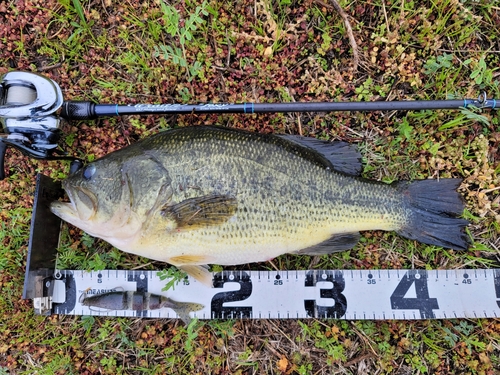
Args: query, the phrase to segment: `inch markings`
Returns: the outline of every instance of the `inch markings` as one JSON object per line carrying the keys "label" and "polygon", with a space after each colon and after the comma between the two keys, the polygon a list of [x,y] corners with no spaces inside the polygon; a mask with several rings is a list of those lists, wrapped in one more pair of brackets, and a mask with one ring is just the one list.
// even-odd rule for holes
{"label": "inch markings", "polygon": [[168,308],[141,311],[127,310],[94,311],[79,303],[79,297],[85,292],[90,295],[113,290],[134,291],[140,293],[160,294],[179,302],[192,302],[204,305],[203,309],[190,314],[202,319],[301,318],[369,319],[431,319],[500,317],[500,269],[463,270],[333,270],[285,271],[224,271],[213,274],[213,288],[209,288],[190,278],[184,280],[168,291],[161,291],[169,280],[160,280],[156,271],[107,270],[95,272],[60,270],[58,287],[64,289],[65,302],[54,303],[53,312],[59,314],[176,318],[176,313]]}

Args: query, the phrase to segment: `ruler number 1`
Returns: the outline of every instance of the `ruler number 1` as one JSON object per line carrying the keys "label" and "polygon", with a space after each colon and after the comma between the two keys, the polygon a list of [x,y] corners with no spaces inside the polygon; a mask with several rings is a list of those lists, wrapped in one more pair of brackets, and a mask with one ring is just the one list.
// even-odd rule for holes
{"label": "ruler number 1", "polygon": [[[129,271],[127,275],[127,281],[136,283],[136,291],[139,293],[147,293],[148,291],[148,279],[145,274],[141,271]],[[146,317],[148,312],[146,311],[148,310],[136,310],[135,313],[137,317]],[[99,273],[99,279],[101,278]]]}
{"label": "ruler number 1", "polygon": [[[437,298],[430,298],[427,283],[427,273],[424,271],[409,270],[401,280],[396,288],[390,297],[392,310],[419,310],[422,319],[431,318],[435,318],[433,310],[439,309]],[[414,285],[416,297],[405,298],[405,296],[412,286]]]}

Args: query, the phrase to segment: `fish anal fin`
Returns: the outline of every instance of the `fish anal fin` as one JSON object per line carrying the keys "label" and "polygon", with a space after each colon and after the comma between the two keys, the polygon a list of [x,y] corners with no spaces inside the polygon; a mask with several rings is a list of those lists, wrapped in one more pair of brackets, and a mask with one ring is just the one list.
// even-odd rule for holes
{"label": "fish anal fin", "polygon": [[227,221],[236,212],[237,206],[237,202],[236,198],[225,195],[207,195],[205,196],[190,198],[176,204],[165,206],[162,210],[162,214],[170,218],[176,222],[177,228],[184,229],[192,229],[221,224]]}
{"label": "fish anal fin", "polygon": [[180,269],[185,272],[199,282],[211,288],[213,287],[213,280],[212,273],[208,271],[206,267],[198,265],[184,265],[180,266],[176,266]]}
{"label": "fish anal fin", "polygon": [[307,255],[323,255],[327,254],[351,249],[357,244],[360,238],[360,234],[356,232],[357,233],[336,234],[331,237],[325,241],[313,246],[297,251],[296,254]]}

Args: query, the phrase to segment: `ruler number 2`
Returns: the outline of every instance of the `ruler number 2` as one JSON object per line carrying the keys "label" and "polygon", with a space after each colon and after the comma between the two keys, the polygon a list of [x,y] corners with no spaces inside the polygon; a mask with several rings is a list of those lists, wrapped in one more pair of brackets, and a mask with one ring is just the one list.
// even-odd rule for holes
{"label": "ruler number 2", "polygon": [[242,272],[223,271],[214,275],[214,281],[213,279],[214,288],[223,288],[225,283],[238,283],[240,288],[238,291],[227,291],[218,293],[213,296],[211,303],[211,312],[213,318],[250,318],[252,315],[252,306],[225,306],[224,303],[233,302],[238,302],[246,300],[252,293],[252,282],[248,273],[242,271]]}
{"label": "ruler number 2", "polygon": [[[431,318],[435,318],[433,310],[439,309],[437,298],[430,298],[427,283],[427,273],[423,271],[410,270],[405,274],[392,294],[390,298],[391,302],[391,308],[395,310],[419,310],[422,319]],[[412,298],[405,298],[406,294],[412,286],[414,285],[416,297]]]}

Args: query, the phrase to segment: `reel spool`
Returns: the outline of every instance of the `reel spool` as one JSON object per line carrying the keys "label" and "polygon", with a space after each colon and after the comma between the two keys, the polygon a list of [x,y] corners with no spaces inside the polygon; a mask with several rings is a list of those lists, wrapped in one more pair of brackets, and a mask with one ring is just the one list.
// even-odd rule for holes
{"label": "reel spool", "polygon": [[10,86],[7,91],[7,94],[5,98],[5,104],[9,106],[18,105],[26,105],[35,101],[37,97],[37,94],[35,89],[31,87],[21,86]]}
{"label": "reel spool", "polygon": [[31,157],[39,159],[54,159],[53,153],[59,153],[56,149],[60,136],[60,119],[55,113],[63,104],[62,92],[59,86],[52,80],[34,73],[22,72],[10,72],[2,76],[0,83],[0,122],[3,134],[0,134],[0,179],[4,179],[4,159],[7,146],[11,146]]}

